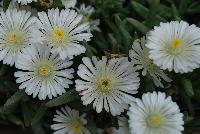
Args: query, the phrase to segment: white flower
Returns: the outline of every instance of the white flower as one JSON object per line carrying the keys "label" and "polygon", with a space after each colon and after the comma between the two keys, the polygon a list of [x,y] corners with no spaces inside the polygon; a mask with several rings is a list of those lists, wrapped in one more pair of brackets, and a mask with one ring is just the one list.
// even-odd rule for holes
{"label": "white flower", "polygon": [[184,124],[183,119],[183,115],[180,111],[178,105],[174,102],[172,101],[171,97],[166,97],[165,93],[158,92],[158,93],[154,92],[153,93],[149,93],[143,94],[142,99],[136,99],[134,103],[131,106],[128,113],[129,117],[129,125],[131,132],[131,134],[183,134],[180,132],[184,130],[183,125]]}
{"label": "white flower", "polygon": [[55,124],[51,125],[51,128],[56,131],[52,134],[90,134],[89,130],[84,126],[87,124],[87,120],[83,117],[85,117],[85,114],[81,115],[80,117],[79,112],[79,111],[74,110],[67,106],[61,108],[61,111],[56,110],[57,115],[54,115],[54,117],[53,121],[58,122]]}
{"label": "white flower", "polygon": [[85,16],[91,16],[94,11],[95,11],[94,7],[90,6],[90,5],[86,7],[84,3],[80,5],[80,9],[78,9],[78,12]]}
{"label": "white flower", "polygon": [[83,15],[83,19],[82,19],[81,23],[89,22],[90,27],[89,31],[95,31],[95,30],[100,32],[101,31],[99,27],[98,27],[100,23],[100,20],[99,19],[93,20],[91,17],[91,16],[95,11],[95,9],[91,6],[90,5],[86,7],[84,3],[82,4],[81,5],[79,10],[78,8],[78,13]]}
{"label": "white flower", "polygon": [[139,70],[142,69],[142,74],[144,77],[147,73],[151,76],[154,83],[157,87],[164,87],[162,83],[161,82],[161,78],[168,82],[172,81],[171,80],[159,67],[155,65],[151,59],[150,60],[148,56],[149,54],[149,49],[144,46],[146,43],[145,37],[143,37],[143,38],[135,40],[132,46],[132,48],[129,52],[129,55],[132,60],[132,62],[137,66],[135,67]]}
{"label": "white flower", "polygon": [[33,45],[29,47],[25,48],[19,56],[17,61],[16,63],[16,67],[24,71],[20,71],[14,73],[15,77],[17,77],[16,82],[21,84],[18,89],[25,89],[25,92],[29,95],[33,94],[34,99],[38,94],[38,96],[40,100],[44,100],[48,96],[49,99],[52,99],[52,97],[57,97],[57,95],[61,95],[66,92],[64,88],[69,88],[69,84],[73,83],[70,79],[74,78],[73,77],[72,73],[74,72],[73,69],[66,69],[72,65],[72,61],[65,60],[65,61],[61,60],[58,55],[49,53],[51,49],[48,45],[44,44],[37,44]]}
{"label": "white flower", "polygon": [[74,10],[67,9],[59,11],[59,9],[50,9],[52,10],[48,10],[48,14],[44,12],[39,12],[38,15],[39,17],[38,24],[41,31],[34,31],[35,39],[37,41],[39,40],[43,42],[47,42],[53,47],[52,52],[55,53],[59,53],[61,59],[66,59],[67,57],[72,58],[75,56],[85,52],[86,50],[84,46],[80,45],[80,41],[90,41],[91,36],[92,37],[91,33],[84,32],[89,29],[89,23],[79,24],[82,18],[82,16],[77,14]]}
{"label": "white flower", "polygon": [[123,116],[124,117],[118,117],[118,123],[119,127],[118,125],[119,128],[118,129],[114,128],[112,128],[113,133],[111,134],[130,134],[129,126],[128,119],[127,118]]}
{"label": "white flower", "polygon": [[19,53],[21,53],[21,50],[26,47],[30,44],[30,39],[32,38],[31,34],[32,30],[35,26],[35,22],[33,18],[29,16],[32,14],[29,12],[23,11],[19,11],[15,9],[9,9],[5,12],[1,12],[0,19],[0,61],[4,60],[3,61],[4,64],[8,64],[12,66],[14,64]]}
{"label": "white flower", "polygon": [[66,7],[64,8],[74,8],[77,2],[77,0],[61,0],[62,4]]}
{"label": "white flower", "polygon": [[90,27],[90,29],[88,30],[92,31],[96,31],[101,32],[101,30],[98,26],[100,25],[100,20],[98,19],[94,19],[96,20],[91,20],[89,21]]}
{"label": "white flower", "polygon": [[185,73],[193,71],[193,69],[198,68],[199,68],[200,60],[200,28],[199,28],[194,25],[190,25],[186,22],[182,21],[178,22],[179,21],[171,21],[173,22],[165,23],[161,23],[159,27],[155,27],[154,30],[149,33],[147,42],[146,46],[150,49],[149,54],[150,52],[149,58],[153,59],[154,63],[158,65],[162,69],[167,69],[170,71],[174,70],[177,73]]}
{"label": "white flower", "polygon": [[81,100],[82,100],[84,105],[87,105],[93,102],[93,106],[95,110],[96,108],[97,114],[101,112],[103,108],[108,112],[111,112],[112,115],[117,115],[124,111],[124,109],[128,109],[128,104],[133,101],[134,98],[129,94],[136,94],[139,86],[139,82],[138,73],[136,72],[127,58],[123,58],[107,60],[107,58],[102,56],[102,60],[96,60],[98,59],[94,56],[92,59],[85,57],[82,59],[83,63],[79,65],[78,69],[79,69],[77,73],[81,78],[81,80],[76,80],[76,90],[82,95]]}
{"label": "white flower", "polygon": [[18,1],[17,2],[22,4],[23,5],[28,5],[26,4],[33,2],[31,1],[37,2],[37,0],[14,0],[15,2]]}

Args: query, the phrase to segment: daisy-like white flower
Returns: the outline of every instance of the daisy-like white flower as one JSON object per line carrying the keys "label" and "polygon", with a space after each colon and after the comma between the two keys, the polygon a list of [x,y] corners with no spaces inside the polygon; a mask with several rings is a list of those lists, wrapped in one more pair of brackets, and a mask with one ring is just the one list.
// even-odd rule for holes
{"label": "daisy-like white flower", "polygon": [[12,66],[14,64],[19,53],[21,53],[21,50],[30,44],[30,39],[32,38],[31,34],[32,30],[35,26],[35,22],[33,18],[30,15],[32,14],[29,12],[23,11],[19,11],[15,9],[9,9],[5,12],[1,12],[0,15],[0,61],[3,61],[4,64],[8,64]]}
{"label": "daisy-like white flower", "polygon": [[77,12],[83,15],[83,19],[82,19],[81,23],[89,22],[90,28],[89,30],[92,31],[96,30],[97,31],[101,31],[99,27],[98,27],[100,23],[100,20],[99,19],[93,20],[91,16],[92,16],[92,15],[95,11],[94,7],[93,7],[89,5],[90,6],[85,6],[84,2],[83,5],[82,3],[79,9],[76,9],[79,11]]}
{"label": "daisy-like white flower", "polygon": [[59,53],[61,59],[72,58],[75,56],[85,52],[86,50],[84,46],[80,45],[80,41],[89,41],[92,36],[92,34],[84,31],[89,30],[89,23],[79,24],[82,19],[82,15],[78,15],[74,10],[67,9],[59,11],[59,9],[52,9],[47,11],[49,12],[47,13],[43,12],[39,12],[38,15],[39,16],[38,25],[40,29],[40,31],[36,30],[37,31],[34,31],[35,38],[37,41],[39,40],[43,42],[47,42],[53,47],[52,50],[53,53]]}
{"label": "daisy-like white flower", "polygon": [[35,98],[38,94],[38,96],[40,100],[44,100],[48,96],[49,99],[52,99],[52,97],[57,97],[57,95],[61,95],[66,92],[64,88],[69,88],[69,84],[73,83],[70,79],[74,78],[73,77],[72,73],[74,72],[73,69],[67,69],[72,65],[72,61],[66,60],[61,60],[57,54],[52,54],[50,53],[51,49],[49,45],[43,44],[34,44],[29,47],[25,48],[19,56],[16,65],[17,68],[23,70],[21,71],[15,72],[15,77],[17,77],[16,82],[21,84],[18,89],[25,89],[25,92],[29,95],[33,94],[33,98]]}
{"label": "daisy-like white flower", "polygon": [[132,48],[129,52],[129,56],[132,60],[132,62],[137,66],[135,67],[139,70],[142,70],[142,74],[143,76],[147,75],[147,73],[151,76],[154,83],[157,87],[164,87],[162,83],[161,82],[161,78],[168,82],[172,81],[171,80],[158,66],[154,64],[152,60],[147,56],[149,56],[149,52],[148,48],[145,47],[146,41],[145,37],[143,37],[143,38],[135,40],[132,46]]}
{"label": "daisy-like white flower", "polygon": [[15,0],[13,1],[23,4],[21,5],[26,5],[34,1],[35,2],[37,2],[37,0]]}
{"label": "daisy-like white flower", "polygon": [[112,128],[113,134],[130,134],[129,126],[128,119],[127,118],[123,116],[124,117],[118,117],[118,123],[119,127],[118,125],[119,128],[118,129],[114,128]]}
{"label": "daisy-like white flower", "polygon": [[91,16],[94,11],[95,11],[94,7],[90,6],[91,5],[87,6],[83,3],[83,4],[80,5],[80,9],[78,10],[79,12],[80,13],[84,15],[85,16]]}
{"label": "daisy-like white flower", "polygon": [[90,134],[89,130],[84,126],[87,124],[87,120],[83,117],[85,117],[85,114],[81,115],[80,117],[79,112],[79,111],[69,108],[71,107],[66,106],[61,108],[61,111],[56,110],[57,115],[54,115],[54,117],[53,121],[57,122],[56,123],[56,124],[51,125],[51,128],[56,131],[52,134]]}
{"label": "daisy-like white flower", "polygon": [[66,7],[64,8],[74,8],[77,2],[77,0],[61,0],[62,4]]}
{"label": "daisy-like white flower", "polygon": [[143,94],[142,99],[136,99],[134,103],[131,106],[128,113],[129,117],[129,125],[131,132],[131,134],[183,134],[180,132],[184,130],[183,125],[184,124],[183,119],[183,115],[180,111],[178,105],[174,102],[172,101],[171,97],[166,97],[165,93],[158,92],[158,93],[154,92],[153,93],[149,93]]}
{"label": "daisy-like white flower", "polygon": [[98,60],[95,56],[91,59],[85,56],[82,60],[83,62],[84,63],[79,65],[78,69],[79,69],[77,73],[82,78],[80,79],[75,81],[76,83],[76,91],[77,91],[82,95],[81,100],[82,100],[84,105],[87,105],[93,102],[93,106],[95,110],[96,108],[97,113],[100,113],[103,109],[104,108],[107,112],[111,112],[112,115],[118,115],[126,109],[128,108],[128,104],[133,101],[134,98],[130,95],[132,94],[136,94],[139,87],[139,81],[138,74],[135,70],[132,65],[128,60],[128,59],[123,57],[123,58],[112,59],[108,60],[106,57],[102,57],[102,60]]}
{"label": "daisy-like white flower", "polygon": [[194,25],[190,25],[186,22],[182,21],[178,22],[179,21],[171,21],[173,22],[165,23],[161,23],[159,27],[155,27],[148,35],[148,38],[146,46],[150,49],[149,54],[150,52],[149,56],[154,62],[156,64],[163,69],[167,69],[170,71],[174,70],[177,73],[185,73],[193,71],[193,69],[198,68],[200,63],[200,28],[199,28]]}

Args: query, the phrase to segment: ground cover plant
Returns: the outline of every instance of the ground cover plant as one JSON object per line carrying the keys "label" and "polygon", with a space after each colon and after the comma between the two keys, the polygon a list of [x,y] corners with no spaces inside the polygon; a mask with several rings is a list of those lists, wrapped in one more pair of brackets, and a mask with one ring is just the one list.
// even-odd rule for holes
{"label": "ground cover plant", "polygon": [[0,134],[17,127],[21,129],[20,133],[47,134],[51,133],[58,134],[182,134],[192,134],[200,132],[200,90],[199,86],[200,76],[200,29],[199,25],[200,1],[196,0],[2,0],[0,6],[0,111]]}

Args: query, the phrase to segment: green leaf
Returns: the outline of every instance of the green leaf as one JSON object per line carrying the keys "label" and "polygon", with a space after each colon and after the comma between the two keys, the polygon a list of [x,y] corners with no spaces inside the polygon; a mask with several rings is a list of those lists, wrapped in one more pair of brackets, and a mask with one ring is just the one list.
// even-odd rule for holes
{"label": "green leaf", "polygon": [[118,28],[115,24],[114,22],[113,24],[113,21],[106,18],[105,22],[107,23],[109,27],[112,31],[113,32],[118,44],[121,44],[122,42],[122,38]]}
{"label": "green leaf", "polygon": [[184,103],[187,107],[189,111],[191,117],[194,117],[195,113],[193,112],[195,112],[193,106],[190,96],[189,98],[186,93],[183,91],[178,93],[180,94],[180,95],[182,99],[182,103],[183,101]]}
{"label": "green leaf", "polygon": [[32,115],[33,111],[32,113],[32,109],[30,109],[29,105],[28,105],[25,103],[21,103],[22,112],[23,112],[24,123],[26,127],[30,126],[30,122],[31,122],[33,116]]}
{"label": "green leaf", "polygon": [[152,27],[156,25],[159,25],[160,22],[166,20],[164,19],[159,16],[160,12],[159,9],[160,11],[160,0],[152,0],[154,1],[150,0],[149,2],[150,8],[148,13],[147,14],[146,25],[150,27]]}
{"label": "green leaf", "polygon": [[83,44],[86,49],[86,54],[88,57],[92,57],[92,56],[97,54],[97,51],[93,46],[89,45],[84,39]]}
{"label": "green leaf", "polygon": [[185,13],[188,7],[188,3],[189,4],[192,2],[189,0],[180,0],[179,13],[182,15]]}
{"label": "green leaf", "polygon": [[195,90],[194,92],[194,96],[192,98],[199,103],[200,103],[200,91],[199,90]]}
{"label": "green leaf", "polygon": [[7,72],[9,68],[9,66],[8,66],[4,64],[3,64],[0,69],[0,76],[4,76]]}
{"label": "green leaf", "polygon": [[11,81],[4,81],[3,83],[7,90],[15,91],[19,89],[18,88],[16,84],[17,83],[15,83]]}
{"label": "green leaf", "polygon": [[98,129],[94,121],[95,120],[91,120],[89,121],[87,126],[91,133],[94,134],[99,134]]}
{"label": "green leaf", "polygon": [[76,101],[72,101],[74,102],[70,102],[71,107],[74,109],[76,109],[83,112],[87,112],[91,110],[93,110],[93,106],[91,104],[86,106],[81,103],[83,102],[79,101],[78,102]]}
{"label": "green leaf", "polygon": [[2,105],[0,108],[0,114],[3,114],[4,113],[4,109]]}
{"label": "green leaf", "polygon": [[155,91],[155,86],[151,76],[150,76],[148,73],[144,79],[145,79],[145,91],[148,92]]}
{"label": "green leaf", "polygon": [[178,16],[180,16],[178,11],[175,5],[173,3],[172,6],[172,12],[175,19],[176,20],[180,20],[182,19]]}
{"label": "green leaf", "polygon": [[[134,10],[144,19],[149,23],[146,23],[150,26],[152,26],[154,23],[153,22],[160,23],[158,22],[164,21],[165,23],[166,19],[162,17],[156,12],[159,8],[158,9],[158,5],[155,5],[158,3],[154,3],[152,7],[151,8],[151,9],[146,8],[146,7],[141,4],[137,2],[133,1],[132,3],[131,1],[131,4]],[[151,22],[149,22],[150,20]]]}
{"label": "green leaf", "polygon": [[142,23],[135,19],[131,18],[127,18],[127,21],[132,24],[135,28],[143,34],[145,35],[150,29],[151,28],[149,28]]}
{"label": "green leaf", "polygon": [[93,34],[94,38],[93,36],[94,40],[94,44],[96,44],[96,48],[98,46],[99,47],[103,50],[107,50],[108,48],[108,47],[107,43],[108,45],[107,41],[106,41],[104,36],[99,32],[94,32]]}
{"label": "green leaf", "polygon": [[123,42],[122,47],[125,52],[128,52],[130,43],[131,43],[131,36],[128,31],[127,31],[124,23],[117,14],[115,17],[115,20],[118,27],[120,33],[122,37],[122,44]]}
{"label": "green leaf", "polygon": [[13,112],[16,107],[17,106],[19,101],[26,95],[24,91],[21,90],[16,92],[15,91],[14,95],[13,95],[8,99],[4,105],[4,111],[5,113],[9,113]]}
{"label": "green leaf", "polygon": [[8,120],[15,124],[15,125],[22,126],[24,129],[24,124],[22,120],[18,117],[12,114],[7,116]]}
{"label": "green leaf", "polygon": [[185,112],[184,115],[184,123],[187,124],[194,119],[193,117],[189,116],[188,112]]}
{"label": "green leaf", "polygon": [[46,103],[42,103],[39,108],[32,120],[31,123],[31,125],[35,125],[39,120],[40,122],[40,120],[44,115],[47,110],[47,108],[45,104]]}
{"label": "green leaf", "polygon": [[3,0],[3,9],[5,12],[8,8],[11,1],[12,0]]}
{"label": "green leaf", "polygon": [[74,100],[79,97],[74,89],[73,89],[69,91],[64,94],[63,95],[56,98],[46,103],[46,106],[49,107],[53,107],[62,105],[70,102]]}
{"label": "green leaf", "polygon": [[61,1],[59,0],[54,0],[53,3],[52,8],[57,8],[57,7],[61,8],[65,8],[64,7]]}
{"label": "green leaf", "polygon": [[43,128],[41,123],[38,123],[32,126],[32,131],[33,129],[34,134],[45,134],[45,132],[44,128]]}
{"label": "green leaf", "polygon": [[182,84],[184,89],[188,96],[193,96],[194,94],[193,88],[191,80],[184,78],[182,78],[181,81]]}
{"label": "green leaf", "polygon": [[148,18],[149,9],[144,6],[141,4],[137,2],[133,1],[132,0],[131,4],[134,10],[141,16],[145,19]]}
{"label": "green leaf", "polygon": [[199,11],[200,7],[200,3],[196,1],[196,2],[191,3],[191,6],[190,4],[189,9],[188,7],[186,12],[191,15],[191,14],[200,13],[200,9]]}
{"label": "green leaf", "polygon": [[150,6],[154,4],[160,4],[160,0],[147,0],[147,2],[148,2]]}

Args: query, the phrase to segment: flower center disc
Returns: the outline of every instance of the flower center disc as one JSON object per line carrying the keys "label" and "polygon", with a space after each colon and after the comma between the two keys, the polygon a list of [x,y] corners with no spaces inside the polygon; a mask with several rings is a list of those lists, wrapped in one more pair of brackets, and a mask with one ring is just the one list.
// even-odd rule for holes
{"label": "flower center disc", "polygon": [[14,33],[10,35],[10,40],[12,41],[16,41],[17,39],[17,35]]}
{"label": "flower center disc", "polygon": [[65,37],[65,33],[64,30],[58,27],[54,29],[53,32],[53,38],[58,41],[62,41]]}
{"label": "flower center disc", "polygon": [[180,39],[176,39],[174,40],[173,40],[171,44],[172,46],[172,48],[176,48],[181,47],[179,46],[183,43],[182,42]]}
{"label": "flower center disc", "polygon": [[9,44],[14,45],[23,45],[24,41],[24,37],[22,33],[16,32],[11,33],[8,37],[8,40],[11,41]]}
{"label": "flower center disc", "polygon": [[107,91],[111,89],[112,87],[112,81],[111,80],[106,78],[107,79],[104,79],[100,80],[99,86],[103,91]]}
{"label": "flower center disc", "polygon": [[155,128],[159,127],[161,125],[162,121],[161,116],[157,115],[152,115],[154,116],[150,116],[147,120],[147,123],[150,127]]}
{"label": "flower center disc", "polygon": [[74,132],[79,133],[81,132],[81,124],[79,123],[74,123],[71,127],[71,128]]}
{"label": "flower center disc", "polygon": [[49,67],[45,66],[43,66],[39,68],[39,74],[42,75],[47,75],[51,72],[50,71]]}

